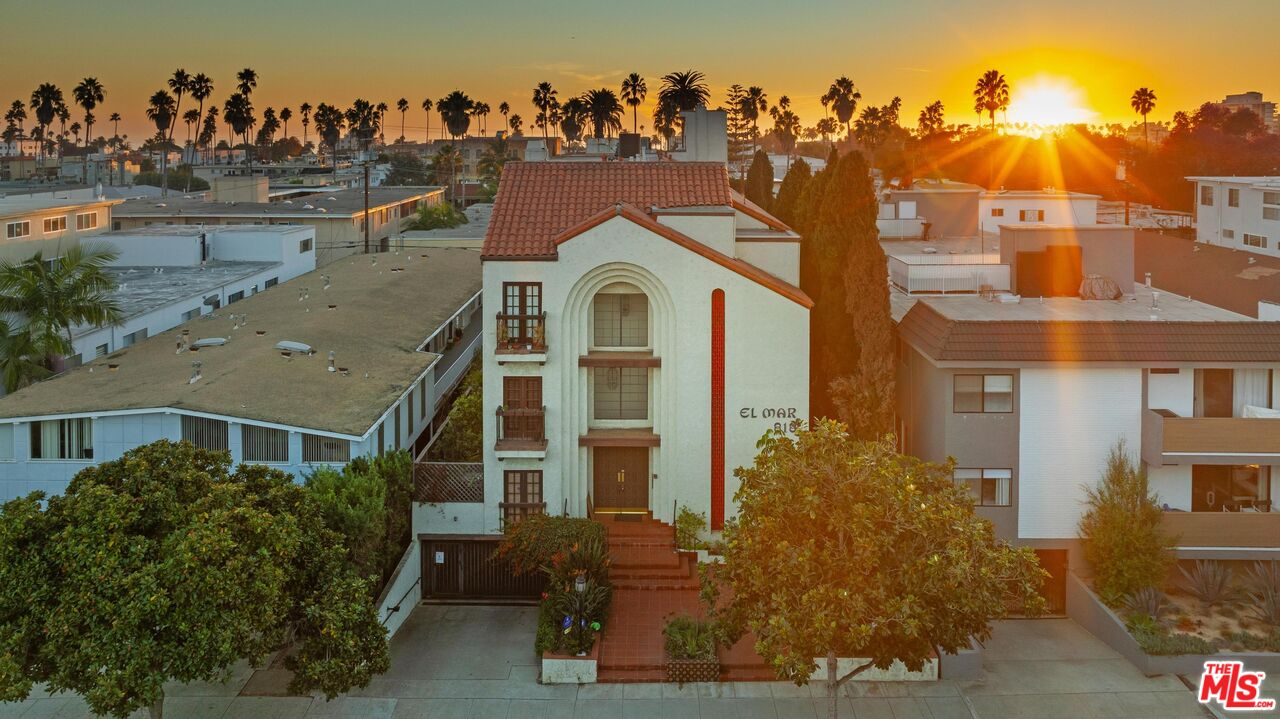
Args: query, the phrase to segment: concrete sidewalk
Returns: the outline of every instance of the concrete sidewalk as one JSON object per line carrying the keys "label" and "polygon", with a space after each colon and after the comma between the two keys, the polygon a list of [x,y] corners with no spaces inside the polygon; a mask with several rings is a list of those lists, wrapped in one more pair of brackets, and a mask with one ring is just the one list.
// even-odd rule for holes
{"label": "concrete sidewalk", "polygon": [[[380,719],[508,719],[567,717],[623,719],[630,717],[820,719],[826,716],[825,688],[821,683],[801,688],[786,682],[702,684],[657,684],[546,686],[536,683],[537,668],[532,652],[536,608],[423,606],[416,609],[392,644],[392,669],[364,689],[330,703],[317,698],[240,696],[253,671],[242,667],[227,685],[173,686],[166,704],[166,716],[197,719],[340,717]],[[840,716],[849,719],[1204,719],[1210,716],[1175,677],[1147,678],[1069,619],[999,622],[986,654],[986,680],[974,682],[848,684],[840,701]],[[81,700],[72,697],[39,698],[20,704],[0,704],[0,718],[90,717]],[[1269,678],[1265,693],[1276,695],[1275,683]]]}

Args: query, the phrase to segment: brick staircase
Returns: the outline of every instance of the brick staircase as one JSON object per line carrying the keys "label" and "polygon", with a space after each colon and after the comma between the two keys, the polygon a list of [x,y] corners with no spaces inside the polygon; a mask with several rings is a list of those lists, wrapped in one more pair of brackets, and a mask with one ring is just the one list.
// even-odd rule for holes
{"label": "brick staircase", "polygon": [[614,586],[610,618],[602,636],[598,681],[604,683],[665,681],[665,659],[662,630],[670,616],[700,612],[696,553],[677,551],[673,526],[652,518],[650,513],[622,520],[620,515],[598,514],[595,519],[605,525],[608,549],[611,555],[610,580]]}

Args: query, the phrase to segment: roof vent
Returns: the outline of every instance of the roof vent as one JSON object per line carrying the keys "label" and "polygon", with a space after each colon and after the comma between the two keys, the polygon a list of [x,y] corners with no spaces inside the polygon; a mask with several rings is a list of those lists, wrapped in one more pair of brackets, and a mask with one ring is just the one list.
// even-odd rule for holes
{"label": "roof vent", "polygon": [[208,338],[201,338],[195,341],[191,346],[197,348],[212,347],[225,345],[228,341],[228,338],[216,337],[212,337]]}
{"label": "roof vent", "polygon": [[291,352],[297,352],[309,355],[314,353],[313,347],[301,342],[283,340],[275,344],[275,349]]}

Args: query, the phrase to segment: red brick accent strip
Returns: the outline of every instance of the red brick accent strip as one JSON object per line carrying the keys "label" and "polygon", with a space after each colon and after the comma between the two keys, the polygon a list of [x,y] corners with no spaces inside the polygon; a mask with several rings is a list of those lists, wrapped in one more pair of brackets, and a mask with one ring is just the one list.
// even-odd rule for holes
{"label": "red brick accent strip", "polygon": [[716,289],[712,291],[711,342],[711,529],[717,531],[723,529],[725,517],[725,321],[725,293],[723,289]]}

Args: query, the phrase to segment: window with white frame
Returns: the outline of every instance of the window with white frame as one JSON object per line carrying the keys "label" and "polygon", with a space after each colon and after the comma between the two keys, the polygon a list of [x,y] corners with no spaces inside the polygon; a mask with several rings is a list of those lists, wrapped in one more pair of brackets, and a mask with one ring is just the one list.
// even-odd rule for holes
{"label": "window with white frame", "polygon": [[217,451],[227,451],[229,447],[229,426],[226,421],[209,418],[182,415],[181,420],[181,432],[183,440],[190,442],[198,448]]}
{"label": "window with white frame", "polygon": [[1247,233],[1243,234],[1243,244],[1246,246],[1258,248],[1268,248],[1268,238],[1264,236]]}
{"label": "window with white frame", "polygon": [[98,212],[90,212],[88,213],[81,213],[77,214],[77,229],[82,230],[95,229],[98,225]]}
{"label": "window with white frame", "polygon": [[26,237],[30,235],[30,221],[7,222],[6,229],[6,239],[18,239]]}
{"label": "window with white frame", "polygon": [[1228,188],[1227,205],[1233,208],[1239,207],[1240,190],[1237,188]]}
{"label": "window with white frame", "polygon": [[1264,220],[1276,221],[1280,221],[1280,207],[1263,207],[1262,214]]}
{"label": "window with white frame", "polygon": [[66,419],[30,422],[31,456],[32,460],[80,460],[93,459],[92,422],[90,418]]}
{"label": "window with white frame", "polygon": [[1044,210],[1021,210],[1019,213],[1019,218],[1020,222],[1044,222]]}
{"label": "window with white frame", "polygon": [[311,434],[303,434],[303,462],[310,463],[347,463],[350,459],[350,442],[347,440]]}
{"label": "window with white frame", "polygon": [[1200,189],[1199,205],[1204,206],[1213,206],[1214,202],[1214,189],[1212,186],[1202,185]]}
{"label": "window with white frame", "polygon": [[1233,229],[1223,229],[1221,232],[1223,239],[1233,240],[1235,238],[1235,234]]}
{"label": "window with white frame", "polygon": [[1011,469],[973,468],[956,468],[953,475],[954,481],[968,487],[978,506],[1011,506],[1012,474]]}
{"label": "window with white frame", "polygon": [[1280,206],[1280,191],[1268,191],[1263,193],[1263,205],[1275,205]]}
{"label": "window with white frame", "polygon": [[250,462],[279,463],[285,463],[289,462],[288,431],[281,429],[244,424],[241,428],[242,434],[242,451],[243,461]]}
{"label": "window with white frame", "polygon": [[1013,376],[1008,374],[973,375],[967,374],[958,374],[954,376],[953,396],[953,413],[1005,413],[1013,411]]}
{"label": "window with white frame", "polygon": [[0,461],[10,461],[15,459],[14,442],[14,424],[9,423],[7,424],[0,424]]}
{"label": "window with white frame", "polygon": [[312,251],[312,238],[307,238],[299,241],[299,253],[306,253]]}
{"label": "window with white frame", "polygon": [[1004,208],[990,208],[990,217],[1004,217]]}
{"label": "window with white frame", "polygon": [[66,216],[43,218],[43,230],[46,234],[65,231],[66,227]]}

